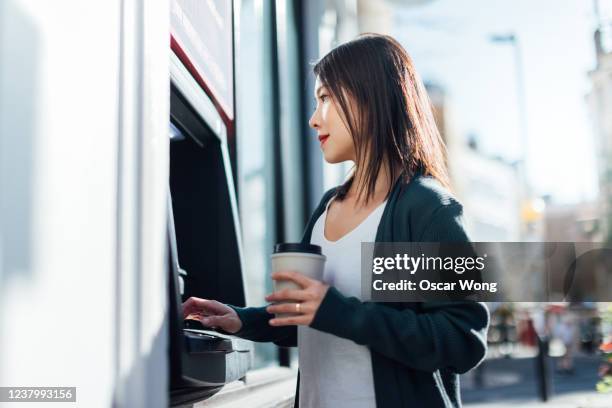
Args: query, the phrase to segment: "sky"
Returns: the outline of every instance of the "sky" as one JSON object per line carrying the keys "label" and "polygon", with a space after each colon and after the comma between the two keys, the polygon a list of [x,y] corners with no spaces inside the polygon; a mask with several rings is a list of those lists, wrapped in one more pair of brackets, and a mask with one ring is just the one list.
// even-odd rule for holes
{"label": "sky", "polygon": [[[407,48],[423,80],[443,86],[447,98],[454,137],[464,138],[471,134],[475,134],[484,153],[500,156],[511,161],[520,158],[522,152],[518,89],[515,52],[512,45],[494,43],[489,39],[492,34],[515,33],[521,48],[527,131],[526,148],[528,179],[537,195],[549,194],[556,203],[572,203],[594,199],[597,194],[597,177],[595,159],[595,142],[586,97],[590,89],[588,73],[596,64],[593,39],[595,20],[592,0],[434,0],[429,4],[396,10],[393,35]],[[603,14],[612,16],[611,0],[602,0]]]}

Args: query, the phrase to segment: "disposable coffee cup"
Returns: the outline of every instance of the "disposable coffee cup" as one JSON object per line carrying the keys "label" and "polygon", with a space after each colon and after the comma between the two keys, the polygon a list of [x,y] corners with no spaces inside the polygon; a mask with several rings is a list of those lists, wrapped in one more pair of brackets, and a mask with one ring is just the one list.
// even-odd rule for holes
{"label": "disposable coffee cup", "polygon": [[[321,281],[323,278],[323,274],[326,258],[321,252],[321,247],[317,245],[297,243],[280,243],[275,245],[273,254],[271,256],[272,272],[283,271],[296,271],[310,278]],[[290,280],[273,280],[273,287],[275,292],[285,289],[302,289],[299,285]],[[276,317],[284,317],[298,315],[295,313],[277,313]],[[296,303],[296,301],[283,301],[278,303]]]}

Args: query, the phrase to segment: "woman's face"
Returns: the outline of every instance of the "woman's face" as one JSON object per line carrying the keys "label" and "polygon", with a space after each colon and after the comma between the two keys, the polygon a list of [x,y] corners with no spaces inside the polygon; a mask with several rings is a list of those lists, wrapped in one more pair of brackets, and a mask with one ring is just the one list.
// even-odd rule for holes
{"label": "woman's face", "polygon": [[317,135],[325,160],[329,163],[338,163],[350,160],[355,161],[355,148],[353,139],[348,128],[342,118],[340,110],[327,88],[321,84],[320,80],[317,78],[315,85],[315,98],[317,103],[315,111],[309,121],[309,125],[317,131]]}

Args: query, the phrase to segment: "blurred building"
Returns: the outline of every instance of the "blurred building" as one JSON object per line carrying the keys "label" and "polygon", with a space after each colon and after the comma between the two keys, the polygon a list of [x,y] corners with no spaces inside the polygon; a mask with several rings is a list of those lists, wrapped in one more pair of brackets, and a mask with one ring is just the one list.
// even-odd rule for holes
{"label": "blurred building", "polygon": [[609,241],[612,237],[612,113],[612,22],[604,20],[598,15],[599,24],[594,34],[594,38],[596,53],[596,67],[589,74],[592,86],[592,90],[587,97],[596,140],[597,165],[599,177],[600,196],[599,207],[603,221],[601,237]]}
{"label": "blurred building", "polygon": [[463,202],[467,226],[474,241],[488,241],[492,242],[509,241],[518,241],[520,237],[520,229],[521,225],[519,199],[519,178],[514,166],[498,158],[489,156],[480,151],[475,141],[471,140],[467,143],[452,150],[449,161],[451,170],[454,175],[454,184],[458,196]]}
{"label": "blurred building", "polygon": [[453,128],[452,105],[447,97],[443,88],[437,84],[427,83],[426,87],[434,110],[434,116],[442,137],[448,149],[448,164],[451,181],[454,192],[463,204],[466,224],[471,237],[475,241],[518,241],[520,237],[521,223],[521,213],[519,197],[520,192],[519,177],[514,165],[496,157],[492,157],[481,151],[475,135],[468,136],[467,141],[457,135]]}
{"label": "blurred building", "polygon": [[555,273],[550,277],[551,288],[555,289],[558,296],[567,296],[562,293],[570,288],[571,299],[590,302],[608,298],[612,286],[608,256],[604,253],[592,250],[599,247],[598,241],[599,225],[601,221],[599,214],[599,206],[597,202],[570,204],[561,205],[548,203],[544,214],[545,236],[546,242],[557,242],[574,243],[574,254],[569,253],[565,265],[569,265],[578,258],[576,274],[572,281],[572,285],[567,287],[567,276],[562,273]]}
{"label": "blurred building", "polygon": [[448,145],[447,126],[447,111],[445,91],[442,87],[434,83],[425,81],[425,86],[433,108],[434,119],[444,143]]}
{"label": "blurred building", "polygon": [[599,206],[597,202],[586,202],[588,203],[570,204],[563,205],[547,203],[543,218],[545,234],[545,240],[548,242],[589,242],[597,240],[597,234],[601,221],[599,217]]}

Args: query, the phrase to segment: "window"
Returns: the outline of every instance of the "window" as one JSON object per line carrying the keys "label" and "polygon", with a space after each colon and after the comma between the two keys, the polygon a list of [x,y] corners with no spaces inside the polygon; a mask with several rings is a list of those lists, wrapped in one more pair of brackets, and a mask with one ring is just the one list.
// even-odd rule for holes
{"label": "window", "polygon": [[[239,17],[240,34],[236,50],[237,65],[244,69],[237,69],[236,82],[238,182],[243,245],[246,269],[244,274],[247,290],[247,305],[252,306],[264,305],[264,296],[271,291],[270,270],[270,256],[275,239],[276,219],[275,215],[273,153],[274,134],[273,99],[273,77],[270,73],[270,52],[265,43],[264,18],[262,1],[242,1]],[[277,363],[276,348],[273,344],[257,343],[255,347],[254,367],[261,367]]]}

